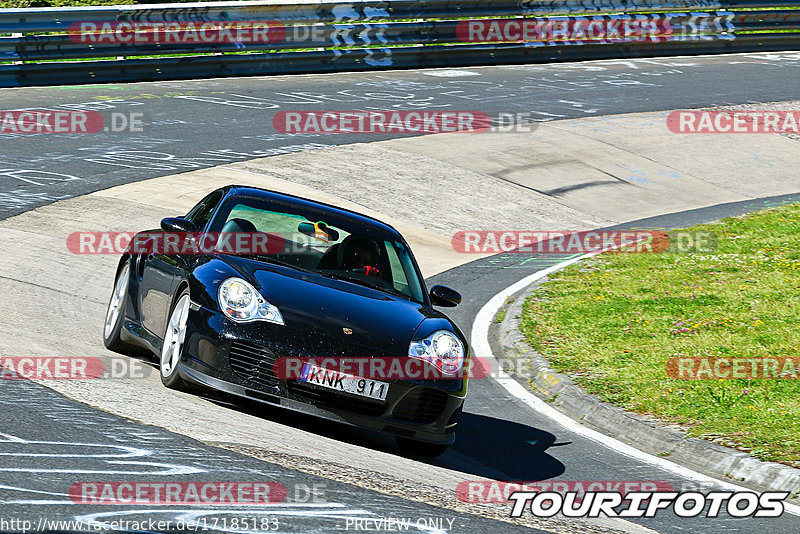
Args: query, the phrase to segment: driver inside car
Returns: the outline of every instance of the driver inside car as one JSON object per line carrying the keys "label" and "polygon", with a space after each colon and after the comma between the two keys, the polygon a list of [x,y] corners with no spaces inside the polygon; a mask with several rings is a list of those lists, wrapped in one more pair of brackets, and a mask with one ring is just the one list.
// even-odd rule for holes
{"label": "driver inside car", "polygon": [[374,240],[367,238],[354,238],[345,243],[346,247],[343,256],[343,266],[345,270],[352,270],[363,271],[366,275],[376,277],[381,277],[382,273],[378,266],[380,255],[379,247]]}

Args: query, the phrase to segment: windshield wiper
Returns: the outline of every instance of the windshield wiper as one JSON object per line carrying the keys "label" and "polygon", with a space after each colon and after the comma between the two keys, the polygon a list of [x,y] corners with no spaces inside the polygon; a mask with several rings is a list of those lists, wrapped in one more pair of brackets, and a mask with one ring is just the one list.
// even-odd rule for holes
{"label": "windshield wiper", "polygon": [[246,258],[267,261],[265,262],[287,267],[298,270],[306,272],[315,272],[285,261],[279,260],[270,255],[254,254],[242,254],[241,256]]}
{"label": "windshield wiper", "polygon": [[392,287],[388,287],[383,285],[369,283],[367,280],[360,279],[347,276],[337,275],[333,273],[317,273],[328,277],[349,282],[374,289],[401,297],[407,300],[410,300],[410,296]]}
{"label": "windshield wiper", "polygon": [[338,273],[326,272],[308,269],[277,259],[269,255],[249,254],[244,254],[243,257],[258,259],[262,259],[270,263],[284,266],[301,271],[316,274],[328,278],[345,281],[398,296],[407,300],[412,300],[410,296],[390,286],[389,287],[382,285],[369,283],[369,281],[344,275]]}

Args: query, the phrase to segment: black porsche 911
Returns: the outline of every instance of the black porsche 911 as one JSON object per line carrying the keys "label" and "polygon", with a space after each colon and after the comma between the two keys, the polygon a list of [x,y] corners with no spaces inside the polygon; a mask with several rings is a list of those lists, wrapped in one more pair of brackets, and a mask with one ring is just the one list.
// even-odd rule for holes
{"label": "black porsche 911", "polygon": [[[443,286],[433,286],[428,294],[418,266],[405,240],[394,228],[375,219],[326,204],[251,187],[228,186],[206,195],[186,216],[163,219],[160,230],[150,230],[134,237],[136,244],[181,233],[201,242],[205,236],[213,237],[214,247],[197,249],[190,253],[176,247],[129,247],[120,260],[104,328],[105,346],[123,354],[144,348],[159,357],[162,382],[172,388],[204,387],[370,429],[392,433],[401,449],[412,455],[437,456],[453,442],[467,388],[468,343],[456,325],[433,306],[455,306],[462,300],[458,292]],[[435,368],[439,374],[390,377],[341,372],[335,379],[306,362],[295,377],[276,372],[278,360],[315,361],[319,359],[355,358],[399,360]],[[218,246],[227,234],[265,237],[269,251],[231,250]]]}

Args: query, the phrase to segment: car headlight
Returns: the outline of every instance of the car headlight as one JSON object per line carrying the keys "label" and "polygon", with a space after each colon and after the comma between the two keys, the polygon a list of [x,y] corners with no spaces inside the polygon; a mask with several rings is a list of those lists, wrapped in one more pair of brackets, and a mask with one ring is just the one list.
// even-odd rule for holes
{"label": "car headlight", "polygon": [[235,277],[226,279],[220,286],[218,292],[218,300],[220,308],[227,317],[237,322],[248,322],[260,320],[284,326],[284,320],[278,308],[264,299],[253,286],[243,279]]}
{"label": "car headlight", "polygon": [[460,339],[450,331],[444,330],[438,330],[420,341],[412,341],[409,347],[408,356],[428,362],[445,374],[454,375],[460,371],[464,362],[464,346]]}

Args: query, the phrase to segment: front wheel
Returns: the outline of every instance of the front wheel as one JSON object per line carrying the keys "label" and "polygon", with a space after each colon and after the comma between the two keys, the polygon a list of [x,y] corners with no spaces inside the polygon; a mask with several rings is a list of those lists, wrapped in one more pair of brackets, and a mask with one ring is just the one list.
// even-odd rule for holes
{"label": "front wheel", "polygon": [[160,359],[160,371],[162,384],[171,389],[186,390],[190,387],[179,374],[178,367],[185,339],[190,301],[188,289],[184,289],[173,306],[163,341]]}
{"label": "front wheel", "polygon": [[404,455],[413,456],[432,458],[438,457],[446,451],[449,445],[443,444],[435,444],[417,441],[409,438],[395,437],[397,444]]}

